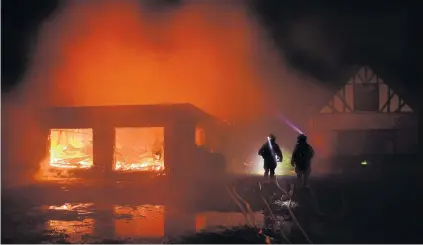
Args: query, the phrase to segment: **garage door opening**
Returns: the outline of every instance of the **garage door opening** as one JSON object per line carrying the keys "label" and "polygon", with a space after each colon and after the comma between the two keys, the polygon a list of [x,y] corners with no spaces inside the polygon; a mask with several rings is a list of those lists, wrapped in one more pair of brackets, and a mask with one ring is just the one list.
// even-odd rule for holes
{"label": "garage door opening", "polygon": [[87,169],[93,167],[93,133],[92,129],[51,129],[49,136],[49,145],[50,143],[49,151],[50,159],[49,164],[52,169]]}
{"label": "garage door opening", "polygon": [[115,165],[114,167],[115,171],[127,172],[148,171],[164,171],[164,127],[151,127],[149,128],[116,128],[116,135],[114,155],[115,161]]}

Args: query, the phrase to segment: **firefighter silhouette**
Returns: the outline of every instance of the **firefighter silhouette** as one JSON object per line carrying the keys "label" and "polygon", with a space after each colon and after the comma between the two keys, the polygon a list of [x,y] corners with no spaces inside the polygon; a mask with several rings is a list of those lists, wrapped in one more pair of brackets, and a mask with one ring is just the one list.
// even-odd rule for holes
{"label": "firefighter silhouette", "polygon": [[265,178],[269,177],[269,171],[270,173],[270,178],[274,178],[275,176],[275,170],[277,166],[277,162],[282,162],[283,156],[279,146],[276,142],[276,137],[272,134],[270,134],[267,141],[262,146],[259,150],[258,155],[259,155],[263,158],[264,162],[264,176]]}
{"label": "firefighter silhouette", "polygon": [[301,133],[297,138],[297,143],[295,147],[292,155],[291,164],[295,169],[297,175],[298,185],[306,187],[308,182],[308,178],[311,172],[311,161],[314,155],[314,151],[311,145],[307,141],[307,136]]}

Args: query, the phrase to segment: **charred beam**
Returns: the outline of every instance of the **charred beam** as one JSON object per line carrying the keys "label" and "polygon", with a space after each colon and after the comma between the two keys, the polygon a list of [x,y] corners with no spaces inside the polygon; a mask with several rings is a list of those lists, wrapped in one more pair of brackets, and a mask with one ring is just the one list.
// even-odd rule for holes
{"label": "charred beam", "polygon": [[333,103],[333,99],[332,99],[325,105],[328,107],[332,110],[331,113],[339,113],[339,111],[332,105]]}
{"label": "charred beam", "polygon": [[389,114],[390,111],[390,104],[392,99],[395,94],[392,90],[392,93],[390,88],[388,88],[388,98],[387,100],[380,110],[380,112],[384,112],[383,111],[386,107]]}
{"label": "charred beam", "polygon": [[351,112],[352,112],[352,109],[348,104],[343,97],[338,94],[337,95],[337,96],[342,102],[345,107]]}

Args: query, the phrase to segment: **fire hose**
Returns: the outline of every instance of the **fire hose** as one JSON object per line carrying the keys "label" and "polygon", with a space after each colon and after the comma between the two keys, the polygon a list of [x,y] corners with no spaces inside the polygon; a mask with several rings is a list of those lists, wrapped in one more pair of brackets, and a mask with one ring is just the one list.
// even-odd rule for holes
{"label": "fire hose", "polygon": [[[259,231],[258,234],[265,237],[265,240],[268,245],[270,243],[270,239],[269,236],[265,235],[266,234],[261,233],[261,229],[258,228],[255,222],[255,219],[252,211],[250,206],[248,202],[243,199],[236,191],[235,187],[234,186],[231,193],[231,191],[228,186],[226,188],[229,194],[240,209],[243,214],[246,221],[248,227],[250,227],[248,216],[250,215],[254,228]],[[246,208],[247,210],[244,209],[239,201],[240,199],[246,206]]]}
{"label": "fire hose", "polygon": [[277,178],[275,178],[275,182],[277,187],[286,195],[289,197],[288,204],[286,205],[287,209],[290,214],[290,215],[295,223],[302,233],[305,238],[309,244],[313,244],[308,235],[303,228],[297,219],[293,212],[290,208],[290,207],[292,200],[290,195],[282,188],[280,186],[278,182]]}
{"label": "fire hose", "polygon": [[242,202],[243,202],[246,208],[246,212],[248,213],[250,218],[251,218],[251,221],[255,228],[257,228],[254,215],[250,205],[247,201],[240,196],[236,190],[235,186],[233,186],[232,189],[232,193],[234,196],[235,197]]}
{"label": "fire hose", "polygon": [[[240,209],[244,216],[246,220],[248,226],[250,226],[250,221],[248,217],[250,217],[254,227],[258,230],[260,235],[264,235],[268,241],[269,237],[261,233],[261,229],[258,228],[256,224],[252,209],[251,208],[250,204],[237,193],[235,186],[233,186],[232,191],[227,186],[227,190],[230,195],[234,201]],[[278,220],[264,198],[260,195],[265,203],[268,210],[271,215],[272,219],[276,222]],[[280,231],[283,239],[284,239],[286,243],[291,243],[282,229]],[[246,207],[246,209],[243,208],[239,200],[243,202]]]}
{"label": "fire hose", "polygon": [[[255,220],[250,204],[238,194],[235,187],[233,185],[232,190],[227,186],[227,190],[233,200],[240,209],[244,216],[248,226],[252,223],[254,227],[258,229]],[[287,191],[280,187],[279,183],[276,178],[275,183],[276,185],[281,192],[289,197],[288,203],[284,205],[287,209],[295,224],[297,226],[308,243],[312,244],[311,240],[307,233],[298,220],[293,212],[290,207],[292,202],[292,199]],[[268,203],[260,192],[260,197],[265,205],[266,209],[268,210],[271,217],[275,222],[280,220],[275,216]],[[311,192],[313,201],[315,204],[316,209],[320,210],[317,200],[313,192]],[[280,232],[283,239],[288,243],[291,243],[281,228]],[[262,188],[260,181],[258,184],[261,191]],[[243,201],[245,209],[241,203]]]}
{"label": "fire hose", "polygon": [[[232,188],[232,193],[228,186],[226,188],[229,194],[236,204],[240,209],[243,214],[248,226],[250,226],[250,221],[248,217],[250,216],[252,221],[255,228],[257,228],[251,208],[248,202],[243,199],[236,191],[235,187]],[[294,214],[290,208],[291,200],[291,198],[288,203],[287,208],[291,216],[296,224],[297,225],[304,236],[309,243],[312,244],[312,243],[309,237],[296,218]],[[266,207],[266,208],[274,221],[275,222],[279,221],[276,216],[275,216],[268,203],[261,193],[260,192],[260,197],[263,201]],[[282,237],[287,243],[291,243],[287,236],[286,235],[283,231],[283,229],[279,229]],[[280,187],[277,181],[276,180],[276,184],[279,189],[285,194],[289,196],[287,192]],[[269,143],[269,145],[273,155],[274,157],[275,155],[270,143],[270,140],[268,137]],[[246,209],[243,208],[239,200],[243,202],[246,207]],[[259,186],[261,191],[261,185],[259,181]]]}
{"label": "fire hose", "polygon": [[[294,220],[294,221],[301,231],[309,243],[311,243],[311,242],[307,234],[301,226],[297,219],[296,218],[293,214],[293,213],[289,206],[291,202],[291,198],[289,199],[287,208],[291,215]],[[341,198],[343,202],[343,207],[338,215],[331,217],[334,219],[338,219],[342,217],[346,214],[347,208],[345,200],[345,197],[343,192],[341,192]],[[320,208],[320,206],[317,201],[316,195],[314,193],[311,188],[309,188],[313,202],[315,210],[316,211],[317,209],[317,213],[321,214],[323,213]],[[275,162],[277,165],[278,159],[273,148],[270,137],[267,137],[267,142],[272,155]],[[289,196],[287,192],[280,187],[276,177],[276,184],[279,189],[286,195]],[[293,125],[287,121],[288,124],[292,127]],[[301,133],[300,131],[297,132]]]}
{"label": "fire hose", "polygon": [[[235,203],[239,208],[243,214],[246,221],[247,226],[250,226],[250,224],[247,211],[243,208],[241,204],[234,194],[233,194],[229,188],[230,187],[226,187],[228,193],[234,201]],[[253,223],[255,227],[256,227],[255,223]]]}
{"label": "fire hose", "polygon": [[[342,208],[339,214],[331,216],[332,220],[336,220],[341,218],[347,214],[348,208],[344,192],[343,193],[343,188],[341,188],[341,196],[342,204],[343,202]],[[301,130],[286,117],[281,113],[277,113],[277,117],[293,130],[299,134],[304,134],[302,130]],[[320,205],[319,205],[315,194],[311,188],[309,188],[313,201],[314,205],[314,207],[317,211],[320,214],[324,214],[323,213],[320,208]],[[267,139],[268,141],[269,147],[273,156],[274,159],[277,163],[277,159],[275,157],[275,153],[270,140],[269,136]]]}
{"label": "fire hose", "polygon": [[[290,198],[288,202],[287,208],[291,216],[303,235],[310,244],[312,244],[312,243],[309,237],[296,218],[289,206],[290,206],[291,202],[291,198],[285,190],[284,190],[280,187],[278,182],[276,176],[275,177],[276,186],[286,195]],[[275,162],[277,165],[278,160],[272,145],[270,137],[267,137],[267,142],[272,155]],[[261,196],[264,201],[266,200]],[[266,203],[268,206],[267,202]]]}
{"label": "fire hose", "polygon": [[[277,217],[274,214],[270,207],[270,206],[266,200],[261,193],[259,194],[265,205],[269,212],[271,216],[274,221],[274,222],[278,221]],[[283,231],[284,230],[280,229],[280,232],[283,238],[286,242],[290,244],[291,243],[287,236],[286,235]],[[261,185],[259,181],[259,186],[261,191]]]}

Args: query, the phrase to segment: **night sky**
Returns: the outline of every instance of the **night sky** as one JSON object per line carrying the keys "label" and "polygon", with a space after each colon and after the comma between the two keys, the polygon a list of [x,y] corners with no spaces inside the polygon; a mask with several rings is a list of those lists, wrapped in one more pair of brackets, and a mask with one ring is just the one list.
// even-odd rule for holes
{"label": "night sky", "polygon": [[[284,57],[292,67],[302,72],[317,78],[323,83],[330,83],[337,87],[344,82],[340,79],[342,68],[352,64],[369,65],[403,96],[407,96],[408,103],[415,107],[422,104],[418,96],[421,90],[422,71],[418,66],[418,62],[421,52],[419,45],[421,25],[419,9],[420,4],[413,1],[292,1],[267,0],[249,1],[253,15],[261,21],[279,49],[284,53]],[[29,0],[7,0],[2,2],[2,92],[12,89],[18,82],[26,69],[30,47],[36,37],[37,30],[44,19],[60,6],[60,1],[48,0],[33,1]],[[293,34],[292,27],[301,24],[304,28],[305,37],[312,37],[312,49],[305,49]],[[167,7],[176,8],[181,1],[159,1]]]}

